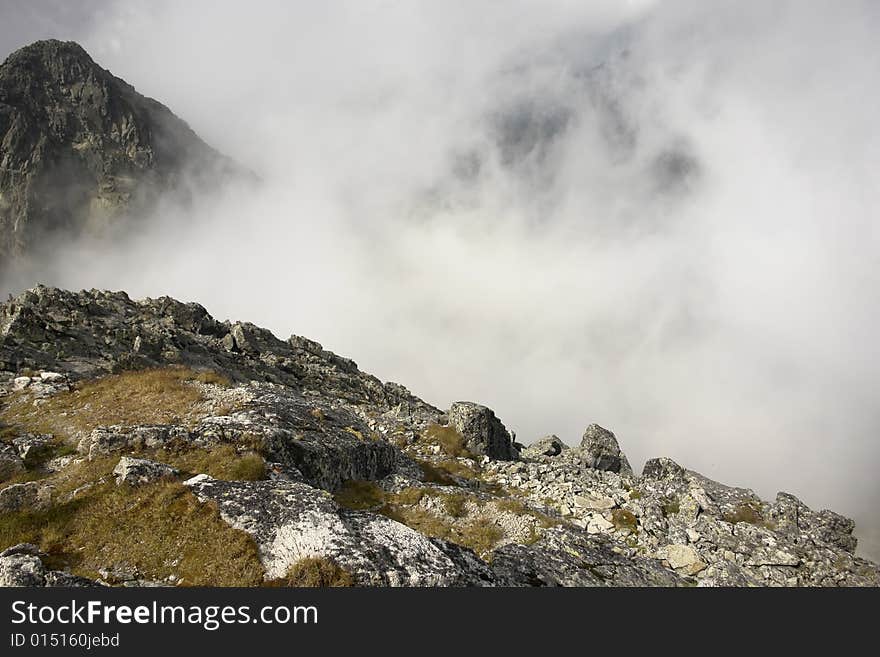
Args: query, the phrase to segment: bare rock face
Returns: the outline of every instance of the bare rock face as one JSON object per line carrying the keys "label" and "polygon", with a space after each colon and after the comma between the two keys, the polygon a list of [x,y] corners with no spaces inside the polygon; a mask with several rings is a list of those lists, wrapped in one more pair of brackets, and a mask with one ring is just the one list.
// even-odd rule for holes
{"label": "bare rock face", "polygon": [[464,437],[466,446],[472,454],[484,456],[497,460],[516,460],[519,456],[519,452],[515,447],[511,437],[507,430],[491,409],[473,402],[456,402],[451,407],[448,413],[449,424],[453,427]]}
{"label": "bare rock face", "polygon": [[77,43],[51,40],[38,42],[12,53],[0,67],[0,262],[32,252],[54,237],[107,233],[123,215],[136,215],[149,211],[161,193],[172,192],[182,199],[199,187],[244,174],[238,166],[203,143],[191,129],[161,104],[138,93],[133,87],[96,64]]}

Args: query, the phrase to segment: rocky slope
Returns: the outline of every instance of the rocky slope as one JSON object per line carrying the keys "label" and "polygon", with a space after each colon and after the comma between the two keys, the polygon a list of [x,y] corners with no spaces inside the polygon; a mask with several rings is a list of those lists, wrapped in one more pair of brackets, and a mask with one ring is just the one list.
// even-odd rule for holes
{"label": "rocky slope", "polygon": [[134,301],[121,292],[69,292],[39,286],[0,306],[0,553],[0,584],[37,586],[214,584],[218,585],[705,586],[855,586],[880,584],[879,566],[854,555],[853,522],[831,511],[813,511],[789,493],[764,502],[752,491],[716,483],[665,458],[653,459],[636,476],[612,431],[589,424],[579,446],[570,448],[551,435],[527,447],[518,444],[491,410],[466,401],[442,412],[395,383],[384,383],[313,341],[295,335],[284,341],[251,324],[215,321],[202,307],[165,298]]}
{"label": "rocky slope", "polygon": [[124,81],[97,65],[76,42],[40,41],[11,54],[0,67],[0,262],[32,252],[53,237],[105,233],[124,216],[133,217],[152,208],[160,193],[173,192],[182,198],[201,186],[221,184],[223,180],[242,173],[235,164],[209,147],[184,123],[159,102],[143,96]]}

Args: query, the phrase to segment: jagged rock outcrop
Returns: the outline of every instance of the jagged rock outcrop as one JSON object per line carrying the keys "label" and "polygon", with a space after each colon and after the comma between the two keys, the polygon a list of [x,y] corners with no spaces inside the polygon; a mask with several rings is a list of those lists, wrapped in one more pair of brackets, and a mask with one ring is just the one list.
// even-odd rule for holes
{"label": "jagged rock outcrop", "polygon": [[579,448],[587,455],[591,467],[601,470],[605,470],[622,474],[632,474],[632,469],[626,457],[621,450],[614,433],[596,424],[590,424],[585,431]]}
{"label": "jagged rock outcrop", "polygon": [[11,54],[0,67],[0,262],[33,251],[50,237],[106,233],[123,215],[135,216],[151,209],[161,193],[171,192],[183,199],[195,190],[249,174],[205,144],[185,123],[156,101],[141,95],[129,84],[97,65],[77,43],[49,40],[34,43]]}
{"label": "jagged rock outcrop", "polygon": [[511,437],[507,430],[491,409],[481,405],[470,402],[455,402],[448,411],[448,423],[453,427],[464,437],[467,449],[473,454],[501,460],[516,460],[519,456],[519,452],[515,447]]}
{"label": "jagged rock outcrop", "polygon": [[853,521],[830,511],[812,511],[791,494],[779,493],[774,502],[764,502],[752,490],[723,485],[664,458],[647,461],[641,478],[587,467],[572,448],[559,456],[519,464],[491,463],[493,481],[529,491],[532,498],[553,499],[567,521],[592,535],[618,537],[618,548],[631,557],[648,556],[702,586],[860,586],[880,584],[879,566],[854,555]]}
{"label": "jagged rock outcrop", "polygon": [[[43,518],[47,526],[38,546],[16,546],[0,556],[0,584],[32,586],[79,585],[159,586],[221,580],[241,584],[316,581],[333,572],[341,583],[392,586],[880,586],[880,567],[856,555],[852,521],[831,511],[813,511],[788,492],[765,502],[752,490],[719,484],[666,458],[648,460],[640,477],[633,472],[613,432],[590,424],[580,445],[570,448],[551,435],[520,451],[495,412],[476,403],[458,402],[445,414],[395,383],[384,383],[310,339],[294,336],[285,341],[250,323],[215,321],[203,307],[166,298],[132,301],[124,293],[64,291],[39,286],[0,306],[0,508],[12,518]],[[135,533],[134,547],[167,531],[199,548],[185,555],[160,542],[138,556],[113,549],[130,525]],[[91,505],[121,509],[110,534],[93,539],[101,523],[77,533],[77,522],[92,523]],[[150,513],[181,512],[160,530],[134,514],[155,495],[166,501]],[[209,573],[191,571],[192,552],[211,551],[211,541],[224,541],[210,559]],[[190,521],[197,535],[179,536]],[[40,551],[52,549],[51,569]],[[189,558],[187,577],[178,569]]]}

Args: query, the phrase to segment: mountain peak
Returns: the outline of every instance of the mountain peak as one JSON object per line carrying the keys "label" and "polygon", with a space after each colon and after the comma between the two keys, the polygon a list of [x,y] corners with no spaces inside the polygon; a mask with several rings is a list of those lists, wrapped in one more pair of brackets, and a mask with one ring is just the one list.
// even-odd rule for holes
{"label": "mountain peak", "polygon": [[46,39],[37,41],[22,47],[10,54],[5,63],[19,64],[28,61],[48,62],[53,61],[65,61],[69,62],[76,61],[94,64],[92,58],[80,44],[74,41],[63,41],[56,39]]}
{"label": "mountain peak", "polygon": [[37,249],[50,250],[56,239],[105,233],[135,218],[148,214],[160,196],[171,193],[182,199],[190,198],[193,187],[206,189],[244,171],[202,141],[188,125],[160,103],[137,92],[131,85],[99,66],[78,43],[53,40],[35,42],[11,54],[0,67],[0,260],[32,253]]}
{"label": "mountain peak", "polygon": [[74,41],[40,40],[11,53],[0,67],[0,100],[7,100],[11,94],[22,93],[34,93],[37,87],[46,90],[59,89],[67,85],[96,77],[112,77],[109,72],[98,66],[84,48]]}

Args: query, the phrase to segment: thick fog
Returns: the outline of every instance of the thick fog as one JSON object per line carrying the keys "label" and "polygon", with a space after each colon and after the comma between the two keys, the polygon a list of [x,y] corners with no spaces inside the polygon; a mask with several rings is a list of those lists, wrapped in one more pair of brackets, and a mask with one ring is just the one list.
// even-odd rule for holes
{"label": "thick fog", "polygon": [[863,553],[880,559],[880,457],[880,348],[875,333],[880,310],[880,180],[880,46],[880,5],[873,2],[544,1],[540,2],[115,2],[65,3],[0,1],[0,45],[5,53],[40,36],[79,40],[99,63],[172,108],[208,142],[260,174],[259,188],[227,188],[199,201],[194,211],[165,206],[149,227],[125,244],[87,246],[62,252],[15,286],[25,288],[39,280],[72,288],[122,288],[134,296],[170,295],[204,304],[217,317],[254,321],[282,336],[304,334],[439,406],[464,398],[485,403],[526,443],[552,432],[574,445],[590,421],[613,429],[635,467],[651,456],[666,455],[721,482],[753,487],[766,498],[788,490],[816,508],[832,508],[856,518]]}

